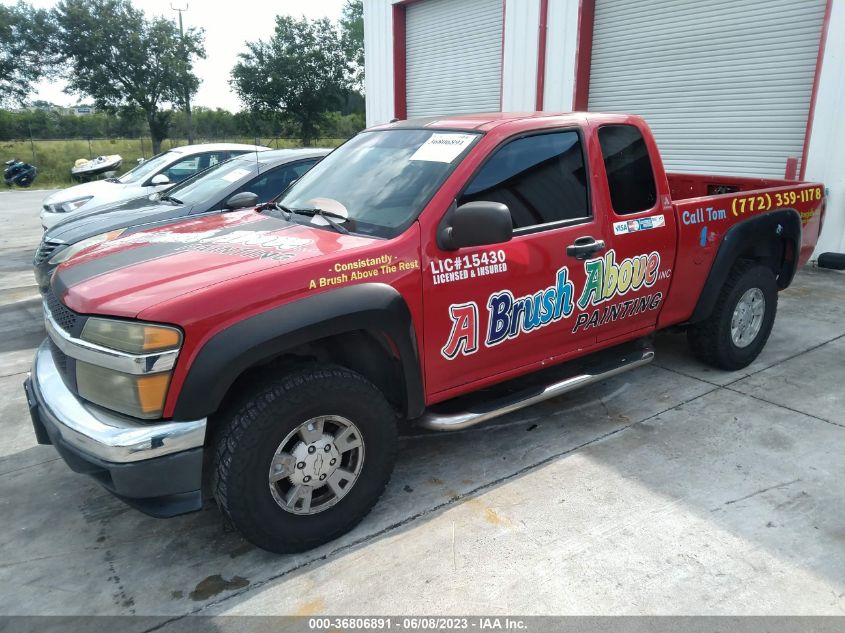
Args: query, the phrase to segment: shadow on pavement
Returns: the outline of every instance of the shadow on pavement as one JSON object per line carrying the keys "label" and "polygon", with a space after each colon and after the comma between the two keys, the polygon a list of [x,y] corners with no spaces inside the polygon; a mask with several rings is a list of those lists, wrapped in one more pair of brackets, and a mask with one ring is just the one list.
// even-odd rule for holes
{"label": "shadow on pavement", "polygon": [[[351,533],[321,548],[298,555],[277,556],[256,549],[227,528],[213,503],[207,500],[201,512],[169,520],[155,520],[128,508],[88,479],[71,473],[61,460],[42,462],[36,452],[0,459],[0,473],[0,496],[5,524],[14,526],[0,542],[0,584],[13,589],[0,595],[0,613],[127,614],[181,615],[209,608],[233,607],[261,593],[352,555],[372,572],[384,559],[368,560],[368,554],[384,540],[424,534],[446,512],[467,504],[480,531],[500,515],[478,499],[510,489],[510,515],[526,517],[525,532],[512,532],[506,545],[513,549],[538,547],[549,558],[577,554],[592,543],[611,553],[610,540],[621,531],[620,518],[638,512],[637,500],[618,494],[619,489],[641,489],[699,523],[727,533],[834,585],[845,584],[845,543],[841,510],[845,505],[841,479],[845,429],[689,375],[689,360],[668,358],[662,367],[653,365],[480,426],[447,435],[411,431],[402,437],[396,471],[385,495],[369,517]],[[583,460],[608,476],[586,481],[571,479],[552,481],[540,489],[529,483],[553,467],[575,468]],[[638,514],[644,534],[665,534],[677,529],[666,515]],[[677,337],[659,337],[658,356],[678,346]],[[799,347],[814,329],[809,326],[788,336]],[[349,591],[368,591],[351,576],[345,579]],[[277,604],[277,612],[295,612],[302,604]],[[487,549],[486,559],[495,564],[497,552]],[[812,306],[804,305],[805,319],[812,319]],[[842,291],[822,284],[825,294]],[[420,570],[433,561],[415,560]],[[533,590],[543,593],[542,581]]]}

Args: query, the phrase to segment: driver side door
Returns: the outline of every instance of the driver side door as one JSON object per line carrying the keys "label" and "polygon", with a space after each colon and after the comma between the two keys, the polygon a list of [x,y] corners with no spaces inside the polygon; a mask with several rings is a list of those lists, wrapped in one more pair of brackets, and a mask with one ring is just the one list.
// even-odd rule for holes
{"label": "driver side door", "polygon": [[499,146],[468,181],[456,204],[477,201],[499,202],[508,206],[513,226],[513,237],[509,242],[444,251],[433,240],[424,253],[423,293],[427,392],[441,400],[469,389],[475,383],[487,384],[503,380],[532,364],[578,352],[595,344],[594,331],[575,326],[578,294],[585,282],[584,262],[567,255],[567,247],[584,237],[600,238],[600,228],[590,206],[589,183],[582,134],[578,129],[555,129],[511,139]]}

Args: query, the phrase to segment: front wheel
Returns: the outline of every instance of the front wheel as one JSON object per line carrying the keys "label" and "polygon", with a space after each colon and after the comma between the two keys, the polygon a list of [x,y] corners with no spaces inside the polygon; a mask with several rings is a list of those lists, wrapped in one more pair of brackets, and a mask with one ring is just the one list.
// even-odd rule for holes
{"label": "front wheel", "polygon": [[352,528],[367,514],[383,492],[392,471],[397,443],[396,415],[380,391],[361,375],[340,367],[311,367],[287,375],[257,388],[243,397],[227,414],[217,442],[213,475],[214,494],[220,508],[238,530],[252,543],[272,552],[287,553],[309,549],[338,537]]}
{"label": "front wheel", "polygon": [[745,367],[755,360],[765,345],[774,323],[777,307],[778,294],[775,276],[769,268],[753,262],[744,262],[735,265],[718,298],[711,315],[705,320],[690,327],[687,332],[689,344],[694,355],[700,360],[715,367],[727,370],[737,370]]}

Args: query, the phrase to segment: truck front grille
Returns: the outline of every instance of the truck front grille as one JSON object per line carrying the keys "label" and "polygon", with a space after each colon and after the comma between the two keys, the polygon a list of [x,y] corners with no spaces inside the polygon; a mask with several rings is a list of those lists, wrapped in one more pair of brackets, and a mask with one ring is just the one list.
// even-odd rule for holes
{"label": "truck front grille", "polygon": [[75,327],[79,318],[77,314],[65,306],[55,295],[51,288],[45,294],[44,298],[46,307],[49,311],[55,323],[66,332],[70,334],[75,334]]}
{"label": "truck front grille", "polygon": [[50,350],[57,368],[62,376],[65,377],[67,373],[68,357],[65,353],[61,351],[55,343],[50,339],[48,338]]}
{"label": "truck front grille", "polygon": [[40,265],[51,257],[58,247],[64,245],[61,241],[45,239],[41,241],[34,258],[34,265]]}
{"label": "truck front grille", "polygon": [[[44,294],[44,310],[48,312],[56,326],[73,336],[78,336],[78,331],[84,324],[84,318],[63,305],[61,301],[57,298],[51,288]],[[50,336],[48,338],[50,351],[59,374],[66,385],[73,393],[77,393],[75,360],[60,349]]]}

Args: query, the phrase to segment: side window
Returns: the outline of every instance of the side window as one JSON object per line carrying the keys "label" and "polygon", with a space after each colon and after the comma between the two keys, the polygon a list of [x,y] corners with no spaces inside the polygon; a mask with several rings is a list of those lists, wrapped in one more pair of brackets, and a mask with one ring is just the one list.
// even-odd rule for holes
{"label": "side window", "polygon": [[169,178],[172,183],[177,183],[197,173],[208,166],[209,155],[197,155],[180,160],[161,172]]}
{"label": "side window", "polygon": [[230,152],[225,151],[198,154],[184,159],[172,165],[162,172],[167,175],[172,183],[178,183],[210,167],[230,159]]}
{"label": "side window", "polygon": [[314,160],[282,166],[266,172],[239,188],[237,192],[250,191],[257,195],[260,202],[269,202],[289,187],[291,183],[311,168],[318,161]]}
{"label": "side window", "polygon": [[240,188],[238,191],[250,191],[258,195],[260,201],[264,202],[272,200],[284,191],[289,186],[316,163],[316,159],[312,161],[306,161],[285,165],[264,173]]}
{"label": "side window", "polygon": [[291,168],[295,176],[294,180],[299,178],[312,168],[318,161],[318,159],[313,159],[304,161],[291,165]]}
{"label": "side window", "polygon": [[587,177],[579,134],[572,130],[528,136],[511,141],[496,151],[473,178],[458,202],[460,204],[473,201],[490,201],[504,203],[510,209],[513,225],[517,229],[563,221],[588,218],[590,214],[587,190]]}
{"label": "side window", "polygon": [[638,128],[630,125],[608,125],[599,128],[598,132],[613,209],[616,213],[622,215],[635,213],[651,209],[657,201],[655,179],[646,144]]}

